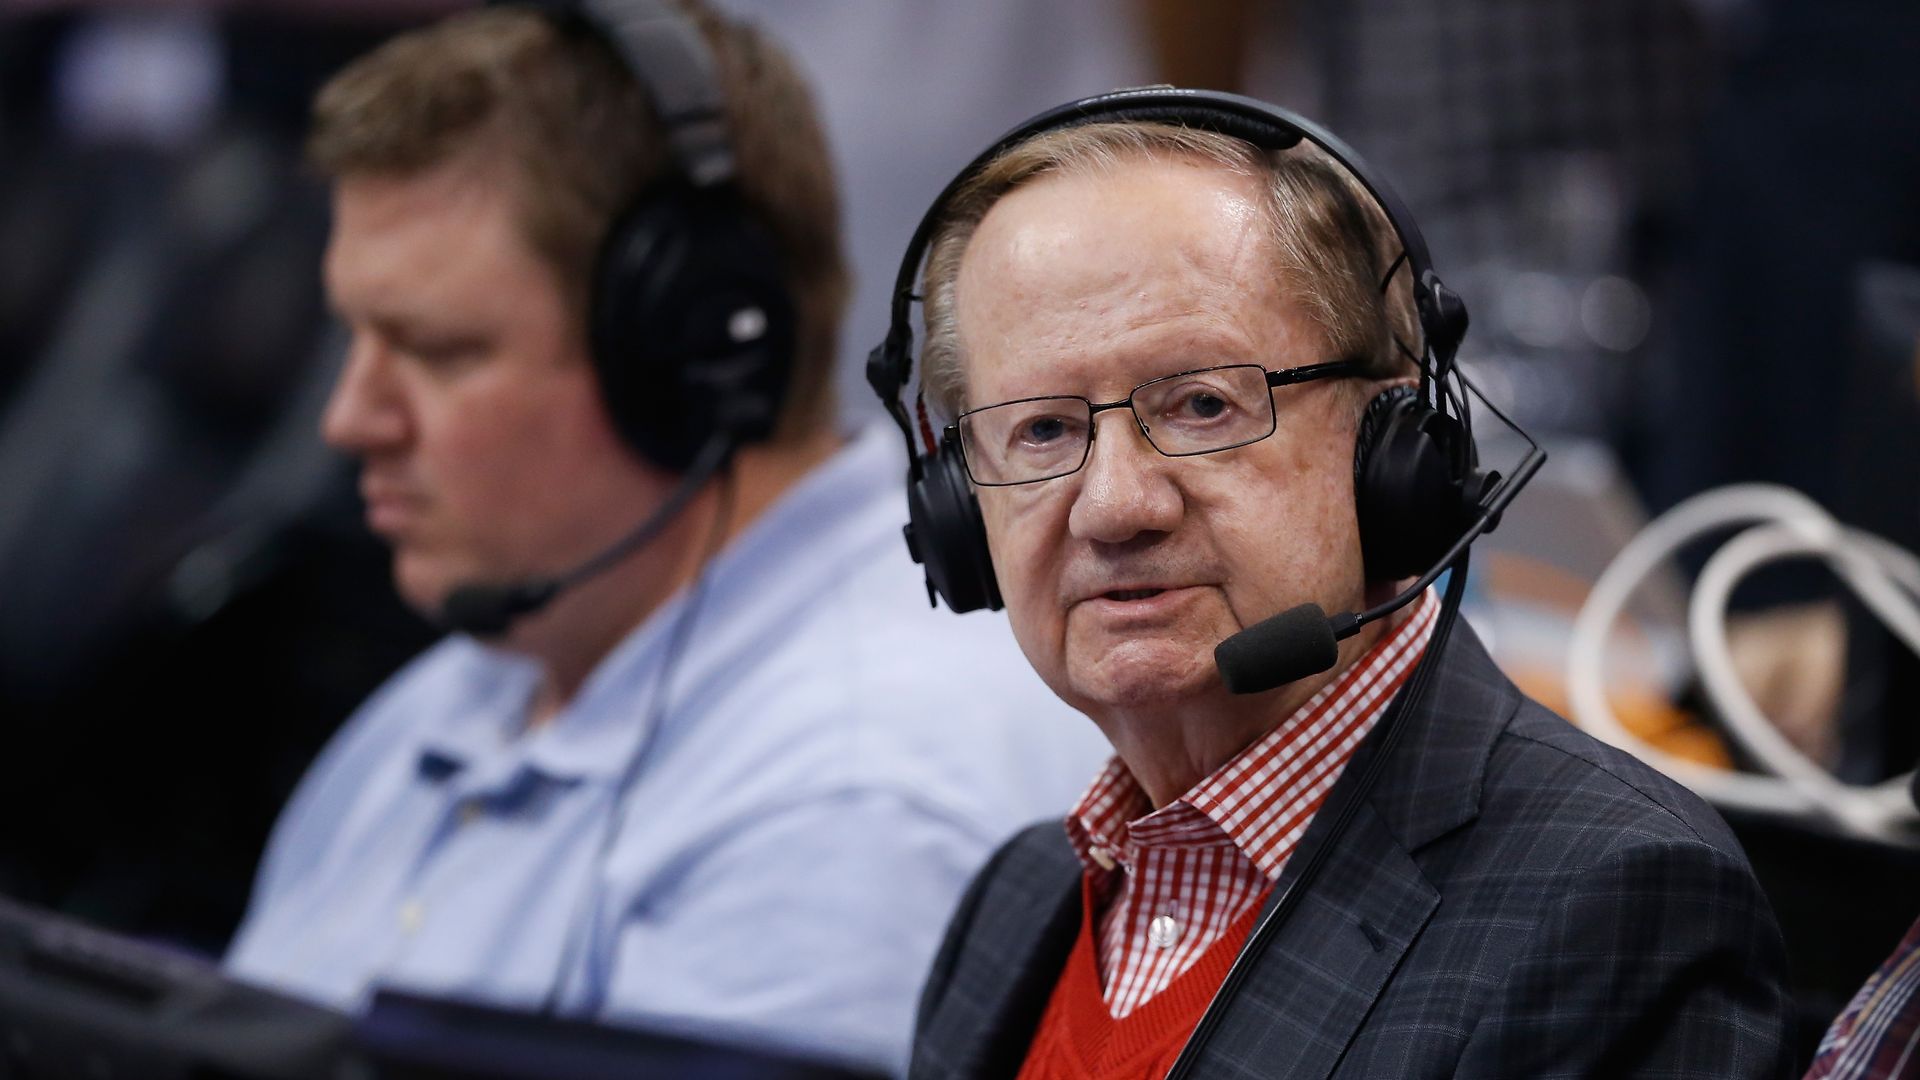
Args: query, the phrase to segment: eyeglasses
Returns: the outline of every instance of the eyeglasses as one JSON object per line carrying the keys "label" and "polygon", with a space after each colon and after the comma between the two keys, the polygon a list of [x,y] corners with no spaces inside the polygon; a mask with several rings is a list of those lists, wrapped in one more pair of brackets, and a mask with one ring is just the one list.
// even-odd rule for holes
{"label": "eyeglasses", "polygon": [[983,486],[1009,486],[1039,482],[1071,474],[1085,466],[1095,431],[1093,420],[1098,412],[1129,408],[1143,436],[1162,456],[1181,457],[1221,452],[1264,439],[1277,429],[1271,389],[1321,379],[1360,374],[1357,361],[1344,360],[1270,371],[1256,364],[1218,366],[1182,372],[1142,383],[1121,400],[1097,404],[1079,396],[1045,396],[1004,402],[962,412],[947,430],[958,432],[963,462],[973,483]]}

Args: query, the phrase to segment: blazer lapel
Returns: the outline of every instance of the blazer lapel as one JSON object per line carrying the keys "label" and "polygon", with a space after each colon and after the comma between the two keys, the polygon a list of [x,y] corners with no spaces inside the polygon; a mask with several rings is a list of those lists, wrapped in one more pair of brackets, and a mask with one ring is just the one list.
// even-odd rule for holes
{"label": "blazer lapel", "polygon": [[[1486,763],[1495,737],[1520,700],[1464,623],[1457,623],[1441,654],[1428,659],[1439,665],[1422,701],[1399,722],[1408,725],[1380,774],[1285,924],[1266,942],[1262,954],[1245,958],[1252,966],[1204,1050],[1194,1075],[1237,1075],[1234,1067],[1303,1080],[1322,1080],[1334,1071],[1372,1007],[1442,900],[1414,859],[1418,849],[1476,818]],[[1302,855],[1325,843],[1337,808],[1347,800],[1379,746],[1371,737],[1347,768],[1298,849]],[[1305,866],[1305,859],[1295,856],[1267,902],[1268,915]]]}
{"label": "blazer lapel", "polygon": [[983,882],[978,900],[956,917],[973,920],[938,999],[925,1016],[910,1076],[914,1078],[1004,1080],[1017,1074],[1079,931],[1082,913],[1081,868],[1061,828],[1025,833],[1006,853],[1006,860]]}
{"label": "blazer lapel", "polygon": [[1439,904],[1440,896],[1385,829],[1378,815],[1363,804],[1302,900],[1258,956],[1248,956],[1253,966],[1208,1043],[1193,1075],[1240,1075],[1231,1066],[1254,1066],[1257,1074],[1317,1080],[1331,1074],[1374,1003]]}

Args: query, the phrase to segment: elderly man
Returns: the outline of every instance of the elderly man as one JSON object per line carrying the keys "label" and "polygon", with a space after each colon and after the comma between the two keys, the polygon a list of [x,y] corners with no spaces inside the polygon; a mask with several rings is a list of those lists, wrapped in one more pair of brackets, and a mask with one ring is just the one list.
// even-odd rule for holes
{"label": "elderly man", "polygon": [[[1410,517],[1394,506],[1435,485],[1385,476],[1413,442],[1464,438],[1410,392],[1415,290],[1427,373],[1440,378],[1464,323],[1399,214],[1393,223],[1293,118],[1244,99],[1177,91],[1132,91],[1076,104],[1040,118],[977,160],[934,206],[902,269],[907,284],[926,250],[924,390],[953,424],[911,476],[915,548],[948,598],[1003,596],[1022,650],[1054,692],[1095,721],[1117,753],[1065,822],[1036,825],[1002,848],[962,901],[922,996],[911,1074],[917,1077],[1343,1076],[1781,1076],[1788,1068],[1778,929],[1733,837],[1699,800],[1529,702],[1499,673],[1448,604],[1406,586],[1486,523],[1488,487],[1458,444],[1435,460],[1447,496]],[[1237,696],[1223,684],[1215,645],[1302,603],[1367,616],[1307,620],[1346,639],[1317,660],[1297,616],[1257,647],[1289,683]],[[882,393],[903,384],[905,288],[892,333],[873,364]],[[1432,515],[1440,532],[1394,553]],[[947,489],[960,466],[977,499]]]}
{"label": "elderly man", "polygon": [[1018,824],[1069,804],[1099,752],[993,626],[958,627],[925,608],[886,493],[901,460],[886,429],[844,438],[834,427],[830,373],[846,286],[832,170],[806,87],[778,45],[698,4],[630,1],[556,12],[505,6],[467,13],[399,38],[342,72],[318,97],[312,155],[336,185],[325,285],[353,343],[323,422],[327,440],[360,459],[370,526],[392,545],[395,582],[409,603],[463,629],[418,659],[365,704],[315,765],[280,820],[228,965],[239,975],[347,1009],[384,987],[651,1027],[887,1069],[904,1065],[914,989],[967,877]]}

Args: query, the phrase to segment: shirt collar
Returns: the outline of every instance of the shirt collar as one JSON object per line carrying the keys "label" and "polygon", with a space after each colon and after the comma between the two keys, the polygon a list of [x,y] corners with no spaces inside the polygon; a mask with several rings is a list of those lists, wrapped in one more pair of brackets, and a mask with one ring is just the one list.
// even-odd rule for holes
{"label": "shirt collar", "polygon": [[1381,716],[1427,647],[1440,605],[1433,589],[1426,591],[1409,612],[1352,665],[1290,715],[1176,800],[1155,811],[1147,794],[1116,754],[1070,812],[1065,826],[1071,843],[1088,870],[1101,873],[1132,864],[1143,847],[1196,847],[1232,845],[1271,879],[1277,879],[1296,841],[1355,748]]}
{"label": "shirt collar", "polygon": [[416,730],[421,772],[431,776],[443,776],[466,770],[478,762],[496,757],[517,739],[539,678],[538,666],[527,658],[465,638],[451,638],[435,650],[455,654],[444,663],[448,674],[433,681],[434,698]]}

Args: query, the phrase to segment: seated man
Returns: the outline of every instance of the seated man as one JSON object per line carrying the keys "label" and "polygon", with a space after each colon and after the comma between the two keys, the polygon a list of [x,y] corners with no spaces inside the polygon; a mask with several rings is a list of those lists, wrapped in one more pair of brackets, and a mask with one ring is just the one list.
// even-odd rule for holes
{"label": "seated man", "polygon": [[350,1009],[382,986],[658,1028],[891,1068],[904,1062],[914,992],[965,880],[1016,825],[1069,804],[1102,751],[1025,666],[1000,625],[956,625],[930,609],[900,541],[894,486],[905,464],[889,430],[844,439],[834,430],[830,371],[846,284],[830,160],[805,87],[774,43],[695,4],[632,4],[573,16],[512,7],[471,12],[399,38],[340,73],[319,95],[310,151],[335,188],[325,285],[353,340],[323,423],[328,441],[359,458],[370,526],[392,544],[396,585],[415,608],[467,627],[420,657],[366,703],[312,768],[278,825],[228,964],[239,976]]}
{"label": "seated man", "polygon": [[[922,997],[913,1057],[914,1077],[1484,1077],[1778,1077],[1789,1067],[1779,931],[1738,845],[1709,807],[1644,766],[1580,733],[1516,691],[1456,615],[1468,544],[1517,488],[1479,470],[1449,397],[1465,310],[1434,276],[1411,220],[1287,114],[1225,95],[1150,89],[1091,99],[1038,119],[977,159],[935,206],[904,263],[903,294],[926,253],[924,389],[934,413],[952,416],[937,454],[917,461],[913,508],[947,507],[936,545],[919,536],[930,575],[961,608],[1004,596],[1016,637],[1044,680],[1105,733],[1117,754],[1067,820],[1028,829],[999,851],[963,899]],[[872,373],[904,429],[910,333],[899,315]],[[1454,567],[1444,601],[1422,585]]]}

